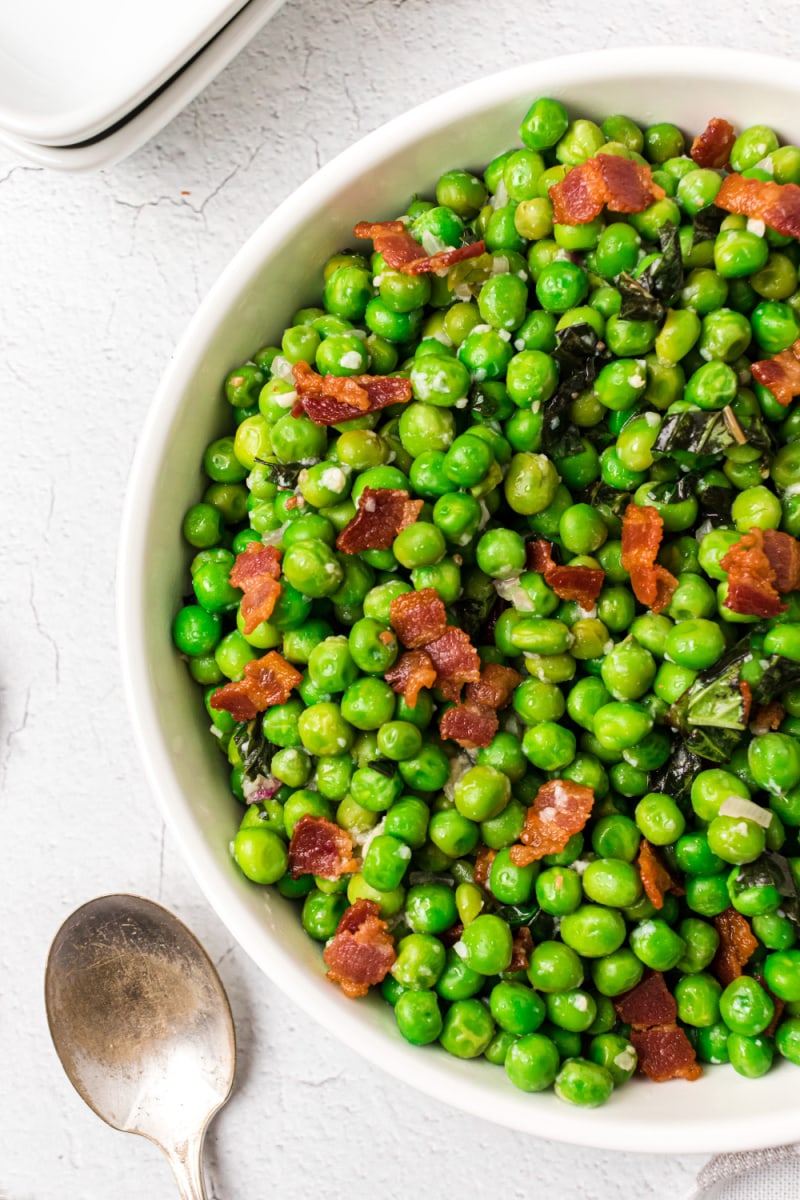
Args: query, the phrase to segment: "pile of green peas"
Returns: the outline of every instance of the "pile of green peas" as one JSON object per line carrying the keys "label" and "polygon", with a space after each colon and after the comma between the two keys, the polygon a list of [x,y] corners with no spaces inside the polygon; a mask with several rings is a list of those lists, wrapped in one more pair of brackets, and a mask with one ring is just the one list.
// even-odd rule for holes
{"label": "pile of green peas", "polygon": [[[743,730],[731,762],[702,761],[683,796],[651,785],[679,749],[669,710],[747,632],[758,655],[800,664],[800,598],[792,593],[779,620],[764,623],[726,608],[726,551],[754,526],[800,535],[800,406],[783,407],[749,375],[750,362],[786,350],[800,335],[800,246],[794,240],[721,213],[717,234],[698,241],[694,218],[712,207],[724,173],[695,166],[680,129],[666,122],[643,129],[627,116],[572,120],[560,102],[539,98],[522,120],[519,146],[501,153],[482,171],[446,170],[429,199],[413,199],[402,218],[428,252],[483,238],[486,256],[440,274],[407,276],[366,251],[337,253],[325,263],[319,302],[294,313],[278,344],[265,346],[225,379],[232,428],[204,452],[205,492],[184,516],[183,536],[192,549],[191,594],[174,619],[173,638],[204,694],[212,732],[231,767],[231,791],[247,806],[232,843],[233,859],[248,878],[298,902],[305,931],[325,944],[348,906],[362,897],[377,902],[395,937],[397,960],[380,989],[407,1041],[502,1065],[513,1085],[587,1107],[602,1104],[636,1069],[636,1053],[612,1003],[651,970],[663,972],[700,1061],[757,1078],[780,1056],[800,1065],[800,956],[796,891],[800,877],[800,685],[783,689],[781,726],[758,737]],[[395,596],[435,587],[454,625],[479,613],[471,634],[483,662],[513,664],[523,677],[490,745],[465,754],[437,735],[445,700],[424,689],[413,707],[384,680],[402,651],[389,619]],[[548,189],[598,151],[647,163],[667,195],[642,212],[571,226],[555,223]],[[303,361],[324,375],[403,374],[411,380],[413,401],[326,428],[293,413],[292,365]],[[592,819],[560,852],[520,868],[509,857],[541,784],[556,777],[593,788]],[[637,603],[621,561],[620,514],[629,503],[655,506],[664,522],[660,560],[679,580],[669,606],[657,616]],[[592,330],[609,354],[594,380],[568,404],[580,445],[563,456],[546,452],[547,407],[559,388],[558,336],[574,324]],[[209,703],[216,689],[274,648],[304,676],[291,698],[244,727]],[[403,489],[424,502],[418,521],[398,534],[391,549],[342,554],[334,546],[366,487]],[[336,880],[288,874],[288,844],[296,823],[307,814],[334,820],[353,837],[361,869]],[[660,321],[622,319],[620,279],[653,265],[666,227],[677,227],[684,281]],[[282,549],[281,595],[270,619],[246,634],[230,567],[250,542],[267,540]],[[656,449],[663,421],[676,412],[715,413],[728,406],[747,430],[757,424],[768,436],[711,454]],[[526,540],[548,538],[564,562],[604,569],[604,586],[592,612],[560,599],[526,563]],[[730,167],[750,177],[800,184],[800,151],[762,125],[738,135]],[[759,944],[742,977],[723,987],[713,973],[720,938],[712,919],[731,906],[749,919]],[[644,893],[636,862],[646,838],[686,890],[656,909]],[[529,926],[535,943],[527,970],[510,970],[515,930]],[[266,795],[241,756],[260,741],[272,786]],[[770,855],[783,864],[790,886],[747,871]],[[475,883],[474,864],[481,845],[497,851],[485,886]],[[702,498],[708,488],[729,501],[724,518],[706,519]],[[689,470],[696,485],[670,500],[668,487]],[[759,806],[743,816],[724,811],[731,797]]]}

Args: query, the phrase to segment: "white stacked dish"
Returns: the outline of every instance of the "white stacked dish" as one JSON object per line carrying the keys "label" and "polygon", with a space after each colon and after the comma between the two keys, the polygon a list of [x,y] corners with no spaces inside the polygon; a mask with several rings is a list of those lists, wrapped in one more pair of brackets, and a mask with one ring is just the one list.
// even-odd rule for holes
{"label": "white stacked dish", "polygon": [[165,5],[159,0],[123,0],[110,7],[102,0],[82,0],[80,9],[51,0],[27,0],[25,5],[0,6],[0,151],[44,167],[77,172],[112,165],[139,148],[184,108],[244,47],[281,6],[284,0],[194,0],[193,5]]}

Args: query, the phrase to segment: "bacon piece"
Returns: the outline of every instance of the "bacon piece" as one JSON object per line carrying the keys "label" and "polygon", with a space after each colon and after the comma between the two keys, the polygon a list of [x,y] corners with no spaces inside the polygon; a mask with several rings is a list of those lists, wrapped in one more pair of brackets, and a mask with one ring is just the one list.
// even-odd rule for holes
{"label": "bacon piece", "polygon": [[800,338],[792,346],[767,359],[754,362],[750,368],[753,378],[769,390],[779,405],[788,406],[793,398],[800,393]]}
{"label": "bacon piece", "polygon": [[743,534],[739,542],[735,543],[720,561],[720,567],[728,573],[728,589],[725,604],[731,611],[763,617],[774,617],[786,609],[775,586],[777,576],[764,550],[764,531],[754,526],[749,533]]}
{"label": "bacon piece", "polygon": [[250,634],[261,622],[269,619],[281,590],[279,582],[281,552],[274,546],[264,546],[259,542],[249,542],[244,552],[238,554],[230,575],[230,582],[245,592],[240,605],[243,619],[243,631],[245,635]]}
{"label": "bacon piece", "polygon": [[421,590],[403,593],[393,599],[390,606],[390,622],[402,643],[410,649],[421,647],[443,635],[447,627],[447,620],[445,607],[436,589],[426,588]]}
{"label": "bacon piece", "polygon": [[440,722],[440,736],[444,739],[452,739],[463,748],[471,749],[489,746],[499,727],[499,721],[494,711],[484,705],[469,703],[459,704],[447,710]]}
{"label": "bacon piece", "polygon": [[382,409],[393,404],[407,403],[412,397],[411,383],[406,377],[358,375],[347,377],[328,375],[323,376],[313,372],[307,363],[301,361],[292,367],[298,397],[291,414],[297,416],[303,412],[318,425],[338,424]]}
{"label": "bacon piece", "polygon": [[296,879],[305,874],[312,874],[325,879],[334,880],[345,874],[357,872],[360,866],[352,855],[353,846],[350,834],[346,831],[327,819],[306,814],[295,824],[289,847],[289,862],[292,878]]}
{"label": "bacon piece", "polygon": [[620,1020],[636,1029],[645,1029],[655,1026],[673,1024],[677,1021],[677,1003],[667,988],[661,972],[653,971],[648,974],[632,989],[614,998],[613,1003]]}
{"label": "bacon piece", "polygon": [[721,913],[713,918],[713,923],[720,936],[720,942],[712,964],[711,971],[724,987],[743,974],[743,969],[758,946],[757,940],[753,934],[748,920],[733,907],[729,907]]}
{"label": "bacon piece", "polygon": [[509,704],[515,688],[522,682],[522,675],[511,667],[495,663],[488,663],[481,671],[479,680],[468,684],[466,691],[466,703],[482,706],[499,712]]}
{"label": "bacon piece", "polygon": [[632,1030],[630,1040],[638,1055],[638,1070],[654,1082],[664,1082],[677,1078],[693,1081],[702,1076],[702,1069],[696,1061],[696,1054],[683,1029],[673,1024],[666,1024],[643,1030]]}
{"label": "bacon piece", "polygon": [[664,190],[653,181],[650,167],[625,158],[601,153],[568,171],[563,180],[548,190],[553,205],[555,222],[573,225],[587,223],[600,215],[606,205],[611,212],[630,213],[640,212],[665,195]]}
{"label": "bacon piece", "polygon": [[480,240],[460,247],[443,250],[429,256],[405,263],[398,268],[402,273],[413,275],[446,270],[450,266],[462,261],[482,255],[485,251],[485,242]]}
{"label": "bacon piece", "polygon": [[630,573],[632,590],[639,601],[657,613],[667,606],[678,583],[674,576],[655,561],[660,547],[663,534],[663,521],[655,507],[630,504],[623,515],[621,560],[623,568]]}
{"label": "bacon piece", "polygon": [[473,870],[473,879],[476,884],[485,887],[488,885],[492,865],[497,854],[497,850],[491,848],[485,845],[481,845],[477,854]]}
{"label": "bacon piece", "polygon": [[749,683],[740,679],[739,686],[739,690],[743,700],[744,706],[742,717],[742,724],[747,725],[749,721],[752,704],[752,692]]}
{"label": "bacon piece", "polygon": [[573,835],[583,830],[591,812],[594,801],[594,794],[591,788],[566,780],[550,780],[540,787],[533,805],[528,808],[521,836],[522,844],[512,845],[509,852],[512,863],[517,866],[526,866],[546,855],[560,853]]}
{"label": "bacon piece", "polygon": [[529,926],[521,926],[516,931],[513,937],[512,948],[512,957],[507,971],[526,971],[530,965],[530,956],[533,950],[533,938]]}
{"label": "bacon piece", "polygon": [[437,936],[444,946],[448,948],[452,947],[460,940],[463,933],[464,925],[460,922],[458,922],[439,934]]}
{"label": "bacon piece", "polygon": [[764,1029],[763,1034],[766,1037],[773,1037],[782,1017],[785,1006],[785,1002],[774,994],[767,985],[765,977],[760,972],[754,972],[753,976],[764,989],[772,1001],[774,1006],[774,1014],[768,1026]]}
{"label": "bacon piece", "polygon": [[361,239],[373,241],[375,251],[382,255],[387,265],[393,269],[399,269],[408,263],[419,261],[424,255],[424,247],[410,234],[402,221],[394,220],[375,223],[361,222],[354,227],[354,235]]}
{"label": "bacon piece", "polygon": [[789,534],[773,529],[765,529],[763,533],[763,549],[775,573],[775,586],[779,592],[783,594],[800,589],[800,542]]}
{"label": "bacon piece", "polygon": [[719,118],[711,118],[703,132],[694,138],[690,152],[691,159],[701,168],[720,169],[727,166],[735,139],[735,132],[733,127],[727,120]]}
{"label": "bacon piece", "polygon": [[665,894],[669,892],[680,895],[685,894],[683,889],[672,877],[663,864],[657,853],[646,839],[642,839],[640,846],[638,858],[638,866],[644,889],[646,895],[655,908],[660,910],[663,906]]}
{"label": "bacon piece", "polygon": [[791,237],[800,237],[800,187],[794,183],[780,184],[774,182],[746,178],[736,173],[731,173],[724,180],[714,202],[718,208],[763,221],[768,226],[778,232]]}
{"label": "bacon piece", "polygon": [[415,709],[419,692],[424,688],[432,688],[436,680],[436,670],[429,655],[422,650],[414,650],[403,654],[395,665],[386,673],[385,678],[395,692],[402,694],[409,707]]}
{"label": "bacon piece", "polygon": [[356,998],[367,994],[370,986],[382,982],[396,960],[393,937],[388,931],[386,922],[379,918],[380,906],[372,901],[361,899],[345,911],[334,936],[324,950],[323,960],[328,967],[328,978],[339,984],[346,997]]}
{"label": "bacon piece", "polygon": [[423,506],[423,500],[411,500],[407,491],[399,489],[365,487],[358,499],[357,513],[339,534],[336,543],[337,549],[349,554],[369,549],[390,549],[395,538],[399,532],[416,521]]}
{"label": "bacon piece", "polygon": [[[778,730],[785,716],[784,706],[777,700],[772,700],[769,704],[757,708],[750,723],[750,731],[757,735],[761,735],[767,732]],[[746,684],[740,684],[740,688],[749,686]],[[743,723],[747,723],[746,716]]]}
{"label": "bacon piece", "polygon": [[590,611],[594,606],[602,588],[605,575],[604,569],[567,565],[561,566],[556,564],[552,556],[552,545],[542,538],[528,543],[526,550],[528,568],[543,575],[546,582],[561,600],[576,601],[586,611]]}
{"label": "bacon piece", "polygon": [[545,576],[545,581],[560,599],[567,601],[575,601],[586,611],[591,610],[595,605],[603,585],[605,574],[604,569],[573,565],[553,566]]}
{"label": "bacon piece", "polygon": [[238,721],[252,720],[259,713],[274,705],[286,703],[291,692],[302,680],[302,675],[283,658],[281,654],[273,650],[261,658],[249,661],[244,667],[244,678],[240,681],[228,683],[216,691],[210,701],[211,707],[229,712]]}
{"label": "bacon piece", "polygon": [[478,682],[480,675],[480,659],[467,634],[461,629],[448,626],[442,635],[426,644],[425,648],[437,672],[436,685],[445,697],[458,703],[461,697],[461,691],[464,683]]}

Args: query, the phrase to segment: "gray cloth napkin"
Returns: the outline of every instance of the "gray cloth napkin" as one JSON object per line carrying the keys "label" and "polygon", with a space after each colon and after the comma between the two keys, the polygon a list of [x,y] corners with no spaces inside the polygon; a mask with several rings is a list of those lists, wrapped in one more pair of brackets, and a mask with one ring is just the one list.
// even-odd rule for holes
{"label": "gray cloth napkin", "polygon": [[694,1190],[688,1200],[800,1200],[800,1145],[770,1149],[726,1154],[715,1156],[701,1170],[697,1178]]}

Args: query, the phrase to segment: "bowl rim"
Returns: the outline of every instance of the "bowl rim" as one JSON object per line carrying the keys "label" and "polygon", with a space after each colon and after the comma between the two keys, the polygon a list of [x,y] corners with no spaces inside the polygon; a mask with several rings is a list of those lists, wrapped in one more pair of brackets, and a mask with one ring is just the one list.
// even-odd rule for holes
{"label": "bowl rim", "polygon": [[137,746],[162,814],[204,896],[234,938],[272,981],[346,1045],[400,1080],[453,1107],[509,1128],[561,1141],[607,1150],[695,1154],[774,1146],[797,1141],[797,1110],[759,1112],[756,1084],[751,1107],[735,1119],[708,1114],[702,1121],[664,1122],[654,1118],[649,1126],[615,1113],[614,1119],[593,1124],[585,1111],[554,1103],[546,1113],[537,1108],[535,1124],[524,1116],[522,1092],[487,1108],[487,1092],[480,1080],[461,1079],[456,1096],[448,1088],[448,1077],[429,1056],[416,1051],[413,1063],[389,1044],[385,1034],[362,1020],[356,1004],[341,1005],[333,988],[329,999],[311,986],[305,969],[237,898],[192,813],[173,771],[171,751],[155,715],[144,641],[146,614],[138,586],[146,563],[151,500],[165,441],[186,376],[193,377],[203,361],[205,348],[221,318],[258,275],[263,259],[319,206],[320,196],[367,170],[384,155],[388,139],[397,154],[435,131],[453,115],[479,114],[489,95],[493,104],[519,96],[522,85],[533,77],[541,95],[552,87],[625,77],[634,80],[654,73],[673,79],[701,75],[712,82],[772,80],[777,86],[800,93],[796,64],[789,59],[723,48],[672,45],[638,46],[584,52],[524,63],[448,90],[381,125],[335,156],[282,201],[242,245],[204,297],[175,349],[146,416],[129,476],[121,524],[117,565],[117,625],[124,689]]}

